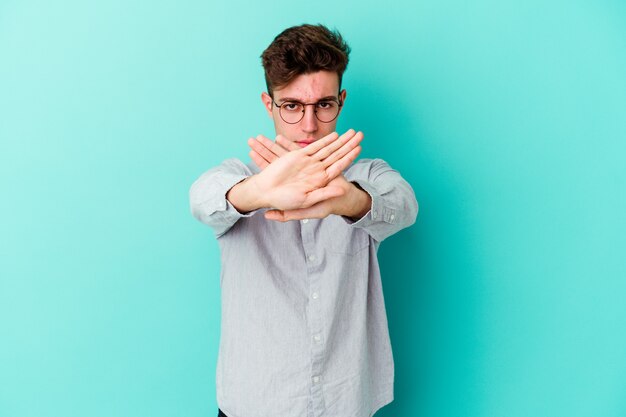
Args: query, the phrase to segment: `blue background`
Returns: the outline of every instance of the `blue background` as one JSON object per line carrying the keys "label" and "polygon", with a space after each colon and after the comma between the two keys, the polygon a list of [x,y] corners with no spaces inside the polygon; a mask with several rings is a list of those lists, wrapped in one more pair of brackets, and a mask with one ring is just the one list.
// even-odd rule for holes
{"label": "blue background", "polygon": [[363,157],[383,157],[413,185],[421,208],[416,225],[386,240],[379,251],[396,369],[395,401],[376,416],[484,417],[617,417],[626,415],[626,167],[626,5],[619,1],[448,1],[342,2],[63,1],[3,0],[0,9],[0,417],[95,416],[216,416],[214,377],[219,339],[219,251],[210,229],[191,217],[188,204],[188,186],[204,171],[228,157],[247,159],[247,138],[261,133],[273,137],[273,127],[259,100],[265,87],[259,55],[281,29],[301,23],[323,23],[340,30],[354,50],[343,83],[349,94],[338,128],[364,131]]}

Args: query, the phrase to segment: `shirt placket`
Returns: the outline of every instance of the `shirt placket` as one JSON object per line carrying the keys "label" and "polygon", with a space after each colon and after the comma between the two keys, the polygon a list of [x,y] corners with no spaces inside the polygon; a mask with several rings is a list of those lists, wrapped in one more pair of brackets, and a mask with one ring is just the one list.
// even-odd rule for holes
{"label": "shirt placket", "polygon": [[315,244],[314,233],[314,221],[308,219],[304,219],[300,221],[302,239],[306,265],[309,288],[309,332],[311,347],[311,372],[310,376],[311,390],[311,397],[309,403],[308,417],[315,417],[321,415],[325,410],[322,386],[323,380],[323,369],[322,369],[324,353],[323,322],[322,318],[321,297],[325,296],[320,292],[321,286],[320,265],[323,260],[320,248]]}

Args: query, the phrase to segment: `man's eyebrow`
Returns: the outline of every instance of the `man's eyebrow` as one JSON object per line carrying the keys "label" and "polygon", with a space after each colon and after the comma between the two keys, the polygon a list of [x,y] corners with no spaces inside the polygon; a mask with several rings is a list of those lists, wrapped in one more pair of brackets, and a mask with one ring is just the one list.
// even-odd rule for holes
{"label": "man's eyebrow", "polygon": [[[282,101],[296,101],[302,103],[305,101],[303,100],[292,97],[285,97],[277,100]],[[337,96],[330,95],[319,99],[316,101],[320,101],[332,99],[337,99]]]}

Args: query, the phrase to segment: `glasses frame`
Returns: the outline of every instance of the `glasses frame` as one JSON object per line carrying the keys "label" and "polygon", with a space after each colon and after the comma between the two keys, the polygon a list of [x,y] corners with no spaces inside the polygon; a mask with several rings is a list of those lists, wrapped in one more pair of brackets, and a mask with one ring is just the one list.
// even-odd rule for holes
{"label": "glasses frame", "polygon": [[[297,124],[304,118],[306,107],[310,105],[314,105],[314,112],[316,119],[322,123],[330,123],[337,119],[340,113],[343,103],[339,95],[339,99],[334,97],[325,99],[312,103],[305,103],[295,100],[289,100],[282,103],[280,105],[274,101],[274,99],[272,96],[272,102],[279,110],[279,114],[281,118],[285,123],[292,124]],[[337,115],[332,119],[328,121],[324,121],[319,118],[317,114],[317,104],[327,101],[333,101],[338,104],[338,108]],[[282,112],[282,106],[288,103],[297,103],[303,106],[302,112],[302,116],[295,122],[289,122],[283,117]]]}

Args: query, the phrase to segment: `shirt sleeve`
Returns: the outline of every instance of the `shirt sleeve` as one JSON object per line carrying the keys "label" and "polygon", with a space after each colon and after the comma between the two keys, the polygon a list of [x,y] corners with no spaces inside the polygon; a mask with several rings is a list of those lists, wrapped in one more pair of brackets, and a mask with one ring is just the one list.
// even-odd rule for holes
{"label": "shirt sleeve", "polygon": [[344,175],[348,181],[356,183],[370,195],[372,203],[370,209],[363,217],[356,221],[344,216],[341,217],[353,227],[363,228],[369,235],[379,242],[401,230],[415,223],[418,211],[418,204],[413,189],[402,177],[399,172],[390,167],[383,159],[361,159],[347,170]]}
{"label": "shirt sleeve", "polygon": [[241,218],[253,216],[258,210],[242,214],[226,199],[226,193],[236,184],[253,174],[250,169],[238,159],[232,158],[224,161],[219,165],[206,171],[191,185],[189,193],[191,213],[196,219],[212,228],[217,238],[223,235]]}

